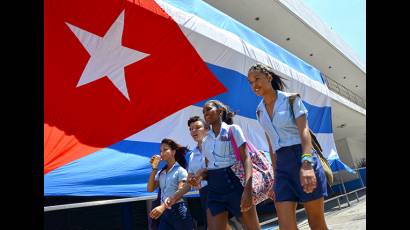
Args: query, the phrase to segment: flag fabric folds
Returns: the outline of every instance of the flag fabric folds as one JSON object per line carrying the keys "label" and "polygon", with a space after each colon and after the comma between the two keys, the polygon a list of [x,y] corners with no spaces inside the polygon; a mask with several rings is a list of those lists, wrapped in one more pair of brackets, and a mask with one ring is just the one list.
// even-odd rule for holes
{"label": "flag fabric folds", "polygon": [[159,143],[165,137],[174,139],[180,144],[194,147],[195,144],[189,134],[187,123],[188,118],[195,115],[202,116],[202,106],[206,100],[217,99],[228,105],[237,113],[233,121],[244,130],[245,136],[260,149],[268,150],[264,134],[256,120],[255,109],[261,99],[253,94],[246,78],[248,68],[258,61],[272,66],[277,73],[286,79],[287,91],[299,93],[309,112],[308,122],[321,144],[328,159],[339,159],[333,137],[329,91],[318,70],[262,36],[202,1],[150,0],[130,1],[109,0],[105,1],[45,0],[44,34],[45,38],[44,49],[44,196],[138,196],[147,195],[146,184],[150,170],[149,160],[152,155],[159,152]]}

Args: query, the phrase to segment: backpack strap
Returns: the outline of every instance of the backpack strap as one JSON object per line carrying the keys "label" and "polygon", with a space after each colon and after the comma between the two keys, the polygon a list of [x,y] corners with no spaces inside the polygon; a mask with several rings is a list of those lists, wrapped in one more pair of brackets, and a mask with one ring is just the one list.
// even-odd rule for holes
{"label": "backpack strap", "polygon": [[231,125],[229,128],[228,135],[231,142],[231,145],[234,151],[235,156],[236,160],[240,161],[241,160],[239,148],[237,147],[235,139],[233,133],[232,129],[233,129]]}
{"label": "backpack strap", "polygon": [[290,109],[293,115],[293,117],[295,116],[294,113],[293,105],[296,98],[296,97],[300,97],[300,95],[296,93],[295,94],[291,94],[288,98],[289,103],[290,105]]}
{"label": "backpack strap", "polygon": [[310,129],[309,130],[311,137],[313,146],[314,144],[315,149],[319,149],[320,150],[320,154],[322,154],[321,152],[323,151],[316,137]]}
{"label": "backpack strap", "polygon": [[[309,131],[311,138],[311,143],[314,150],[315,150],[317,155],[319,156],[320,160],[319,160],[324,168],[323,164],[326,164],[329,170],[328,171],[324,170],[326,175],[327,180],[327,184],[328,184],[330,188],[333,181],[333,177],[329,162],[328,161],[324,156],[322,152],[323,151],[316,137],[310,128],[309,127]],[[295,120],[295,117],[293,109],[293,104],[297,96],[299,96],[299,94],[294,94],[290,96],[289,97],[289,102],[292,114]]]}
{"label": "backpack strap", "polygon": [[[309,130],[311,138],[312,146],[313,144],[314,149],[320,150],[318,154],[321,154],[323,158],[323,156],[321,152],[323,151],[316,137],[311,130],[310,128]],[[293,94],[289,96],[288,101],[289,99],[290,108],[294,118],[295,118],[293,107],[294,102],[296,98],[301,96],[298,94]]]}

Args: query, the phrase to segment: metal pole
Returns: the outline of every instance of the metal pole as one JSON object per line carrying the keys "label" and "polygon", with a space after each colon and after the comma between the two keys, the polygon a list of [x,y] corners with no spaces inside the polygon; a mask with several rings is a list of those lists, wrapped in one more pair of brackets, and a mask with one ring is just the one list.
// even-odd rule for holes
{"label": "metal pole", "polygon": [[338,196],[337,200],[339,208],[340,211],[341,209],[341,207],[339,198]]}
{"label": "metal pole", "polygon": [[[355,194],[356,196],[357,202],[359,202],[359,198],[357,190],[356,190]],[[359,174],[359,178],[360,178],[360,174],[358,170],[359,169],[356,169],[356,173]]]}
{"label": "metal pole", "polygon": [[[336,197],[339,209],[340,210],[341,210],[341,206],[339,196]],[[333,194],[334,192],[332,188],[333,187],[329,185],[330,191],[331,189]],[[335,175],[337,172],[335,173],[331,172]]]}
{"label": "metal pole", "polygon": [[357,169],[359,176],[362,186],[363,188],[364,186],[364,185],[361,175],[359,171],[359,169]]}
{"label": "metal pole", "polygon": [[342,187],[346,198],[347,200],[348,206],[350,207],[351,206],[349,201],[348,197],[344,184],[344,182],[341,175],[340,174],[339,172],[339,176],[340,178],[342,183]]}

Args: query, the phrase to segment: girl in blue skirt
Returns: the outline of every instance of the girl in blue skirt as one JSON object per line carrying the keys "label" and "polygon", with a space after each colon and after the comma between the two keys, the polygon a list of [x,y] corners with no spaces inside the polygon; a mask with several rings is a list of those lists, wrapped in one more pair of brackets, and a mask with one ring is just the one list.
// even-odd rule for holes
{"label": "girl in blue skirt", "polygon": [[182,189],[173,195],[167,198],[164,203],[167,207],[172,205],[178,200],[182,198],[184,194],[188,192],[191,188],[191,187],[199,190],[202,213],[203,219],[205,222],[204,229],[206,229],[209,221],[206,214],[207,204],[208,189],[206,180],[203,180],[206,168],[206,162],[205,158],[202,153],[202,142],[207,133],[209,129],[209,125],[202,119],[198,116],[194,116],[189,118],[188,122],[187,122],[191,136],[198,145],[193,149],[191,154],[189,157],[187,182]]}
{"label": "girl in blue skirt", "polygon": [[[183,188],[187,180],[187,176],[185,154],[188,149],[181,146],[171,139],[162,139],[160,147],[161,152],[160,156],[155,155],[151,158],[152,170],[147,185],[148,192],[153,192],[156,187],[160,187],[161,204],[150,212],[150,217],[154,219],[160,218],[159,230],[193,230],[193,221],[186,202],[181,197],[169,207],[165,204],[165,200],[173,195]],[[158,171],[159,159],[165,160],[167,164],[162,170]]]}
{"label": "girl in blue skirt", "polygon": [[[205,121],[210,124],[211,128],[204,140],[202,146],[202,152],[207,159],[207,176],[208,188],[207,215],[210,220],[210,229],[218,230],[227,228],[229,214],[236,216],[242,223],[247,230],[256,230],[261,229],[259,223],[256,209],[252,202],[252,164],[249,156],[245,150],[246,146],[246,142],[242,131],[240,127],[236,125],[232,125],[232,118],[234,114],[228,110],[228,107],[219,101],[215,100],[210,100],[205,103],[203,110]],[[242,185],[239,179],[230,168],[236,160],[228,133],[231,128],[237,145],[240,151],[240,155],[245,171],[245,186]]]}
{"label": "girl in blue skirt", "polygon": [[310,227],[314,230],[328,230],[324,218],[324,196],[327,196],[327,190],[325,173],[317,156],[312,150],[311,139],[307,119],[307,110],[298,96],[293,103],[293,114],[290,107],[289,100],[290,95],[282,91],[285,85],[281,77],[280,77],[273,72],[272,68],[263,64],[256,64],[248,70],[248,81],[256,95],[264,97],[257,108],[257,118],[260,125],[264,129],[269,146],[269,150],[275,172],[275,182],[274,186],[275,198],[275,203],[279,224],[281,230],[297,230],[295,210],[298,202],[303,203],[307,214]]}

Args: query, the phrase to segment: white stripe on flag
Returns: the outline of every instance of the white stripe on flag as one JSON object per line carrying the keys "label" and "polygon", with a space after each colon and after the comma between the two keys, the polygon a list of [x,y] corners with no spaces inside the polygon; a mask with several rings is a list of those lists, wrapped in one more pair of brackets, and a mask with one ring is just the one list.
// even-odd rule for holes
{"label": "white stripe on flag", "polygon": [[331,105],[327,86],[311,79],[303,73],[297,71],[261,50],[246,42],[231,32],[222,29],[215,26],[192,14],[188,13],[160,0],[157,0],[158,4],[179,24],[181,29],[203,60],[209,63],[236,71],[246,76],[249,67],[258,62],[272,66],[275,71],[281,76],[291,80],[286,82],[288,86],[288,91],[298,92],[307,103],[320,107]]}

